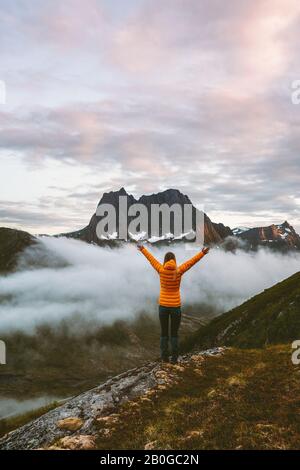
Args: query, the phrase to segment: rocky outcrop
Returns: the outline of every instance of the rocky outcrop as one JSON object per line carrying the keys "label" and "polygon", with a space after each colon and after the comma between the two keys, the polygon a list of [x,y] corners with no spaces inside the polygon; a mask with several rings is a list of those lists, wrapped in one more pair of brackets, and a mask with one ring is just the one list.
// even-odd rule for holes
{"label": "rocky outcrop", "polygon": [[[95,439],[101,435],[106,436],[118,422],[118,410],[121,405],[138,397],[142,400],[151,401],[151,398],[180,380],[180,374],[186,364],[194,364],[194,368],[200,371],[201,364],[206,356],[221,354],[224,348],[215,348],[208,350],[183,356],[181,363],[177,365],[162,364],[158,362],[150,362],[140,367],[132,369],[109,380],[95,388],[69,400],[62,405],[50,411],[39,418],[12,432],[0,439],[0,449],[4,450],[19,449],[34,449],[38,448],[49,449],[91,449],[95,447]],[[137,405],[133,400],[131,405],[133,409]]]}

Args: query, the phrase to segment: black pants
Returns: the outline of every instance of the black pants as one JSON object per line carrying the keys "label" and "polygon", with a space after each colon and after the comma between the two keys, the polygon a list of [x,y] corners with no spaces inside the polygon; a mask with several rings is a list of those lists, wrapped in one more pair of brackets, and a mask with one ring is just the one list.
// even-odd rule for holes
{"label": "black pants", "polygon": [[159,305],[159,316],[161,328],[160,346],[161,354],[161,358],[166,361],[169,357],[169,351],[168,347],[169,339],[169,322],[170,324],[170,330],[171,350],[172,360],[176,361],[178,357],[178,332],[181,320],[181,307],[168,307]]}

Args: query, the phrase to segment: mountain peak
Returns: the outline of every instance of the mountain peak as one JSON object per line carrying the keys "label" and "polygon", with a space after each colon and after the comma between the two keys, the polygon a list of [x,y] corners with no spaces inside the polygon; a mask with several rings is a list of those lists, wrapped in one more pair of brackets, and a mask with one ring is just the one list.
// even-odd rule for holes
{"label": "mountain peak", "polygon": [[119,191],[115,191],[121,195],[128,195],[128,194],[124,187],[121,187]]}
{"label": "mountain peak", "polygon": [[290,225],[288,221],[284,221],[281,225],[281,227],[286,228],[294,228]]}
{"label": "mountain peak", "polygon": [[122,187],[118,190],[114,191],[104,192],[98,204],[98,205],[103,204],[112,203],[110,204],[116,205],[118,202],[120,196],[127,196],[131,198],[133,198],[134,197],[130,195],[129,196],[124,187]]}

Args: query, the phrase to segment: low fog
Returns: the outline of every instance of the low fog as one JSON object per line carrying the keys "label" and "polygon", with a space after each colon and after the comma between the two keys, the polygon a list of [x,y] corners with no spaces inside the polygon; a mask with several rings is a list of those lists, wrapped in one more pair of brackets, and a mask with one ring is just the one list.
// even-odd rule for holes
{"label": "low fog", "polygon": [[[156,301],[159,290],[159,279],[157,274],[135,246],[130,245],[117,249],[101,248],[71,239],[41,237],[38,245],[27,250],[20,261],[20,268],[18,272],[0,278],[0,331],[4,333],[19,330],[31,333],[40,324],[49,324],[56,327],[63,319],[71,325],[79,316],[92,328],[96,324],[108,324],[117,319],[131,319],[142,310],[156,315]],[[247,253],[239,250],[236,254],[213,248],[208,255],[184,275],[182,282],[182,301],[185,305],[194,304],[204,304],[213,307],[219,314],[238,305],[250,297],[299,270],[300,262],[300,254],[283,255],[273,253],[262,249],[256,253]],[[188,250],[184,246],[173,248],[179,264],[194,255],[194,251]],[[167,248],[150,248],[157,259],[162,260]]]}

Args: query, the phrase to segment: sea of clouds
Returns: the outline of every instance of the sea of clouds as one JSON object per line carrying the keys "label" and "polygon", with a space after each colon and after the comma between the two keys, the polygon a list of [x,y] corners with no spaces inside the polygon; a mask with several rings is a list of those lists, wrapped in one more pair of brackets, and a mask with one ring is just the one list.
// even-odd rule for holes
{"label": "sea of clouds", "polygon": [[[49,324],[55,327],[64,320],[71,324],[74,318],[79,317],[92,327],[96,324],[109,324],[118,319],[131,319],[141,311],[156,313],[156,302],[159,290],[159,277],[144,257],[132,244],[116,249],[102,248],[79,241],[63,238],[40,237],[39,244],[26,250],[19,263],[19,271],[9,275],[0,277],[0,331],[6,333],[18,330],[32,333],[38,325]],[[210,306],[220,313],[226,311],[299,270],[300,262],[300,254],[285,255],[273,253],[262,249],[255,253],[248,253],[240,250],[235,253],[227,252],[216,248],[184,275],[182,282],[182,300],[184,304],[204,304]],[[194,254],[191,250],[187,250],[184,246],[173,248],[179,264]],[[152,253],[161,261],[167,248],[151,248]]]}

